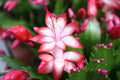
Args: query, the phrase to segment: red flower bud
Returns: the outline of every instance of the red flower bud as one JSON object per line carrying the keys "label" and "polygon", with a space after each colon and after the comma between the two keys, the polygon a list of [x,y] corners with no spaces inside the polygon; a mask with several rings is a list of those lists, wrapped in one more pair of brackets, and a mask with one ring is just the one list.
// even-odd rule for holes
{"label": "red flower bud", "polygon": [[86,30],[88,23],[89,19],[86,19],[83,23],[80,28],[80,31],[84,32]]}
{"label": "red flower bud", "polygon": [[111,31],[111,30],[114,26],[113,22],[111,21],[109,21],[107,28],[107,32]]}
{"label": "red flower bud", "polygon": [[111,39],[115,39],[120,38],[120,25],[118,25],[114,26],[111,30],[110,29],[109,36]]}
{"label": "red flower bud", "polygon": [[27,76],[28,76],[25,72],[17,70],[13,70],[9,72],[4,75],[1,80],[26,80]]}
{"label": "red flower bud", "polygon": [[96,0],[89,0],[88,3],[87,9],[88,11],[88,16],[96,17],[97,13],[97,7],[95,1]]}
{"label": "red flower bud", "polygon": [[80,19],[84,19],[86,15],[86,12],[84,8],[80,8],[77,12],[77,18]]}

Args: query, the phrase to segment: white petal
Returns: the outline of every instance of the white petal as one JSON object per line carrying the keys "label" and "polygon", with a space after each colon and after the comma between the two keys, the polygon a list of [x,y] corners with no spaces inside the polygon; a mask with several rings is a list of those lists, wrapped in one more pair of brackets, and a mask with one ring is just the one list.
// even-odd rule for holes
{"label": "white petal", "polygon": [[38,51],[39,52],[47,52],[52,50],[55,46],[55,42],[51,42],[49,43],[43,43],[40,47]]}
{"label": "white petal", "polygon": [[78,23],[74,22],[67,24],[64,29],[62,33],[61,32],[61,37],[67,36],[72,34],[76,29],[78,25]]}
{"label": "white petal", "polygon": [[81,45],[77,39],[71,36],[67,36],[63,38],[62,39],[66,45],[70,46],[70,47],[83,49],[82,45]]}
{"label": "white petal", "polygon": [[71,51],[67,51],[69,52],[65,52],[64,55],[64,59],[68,61],[74,62],[78,62],[84,59],[84,56],[81,54],[77,52]]}

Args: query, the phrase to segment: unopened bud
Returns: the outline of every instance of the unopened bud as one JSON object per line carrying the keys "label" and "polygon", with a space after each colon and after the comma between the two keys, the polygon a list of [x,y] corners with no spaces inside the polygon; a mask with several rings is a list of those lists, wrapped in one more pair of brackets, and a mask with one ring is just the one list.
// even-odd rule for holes
{"label": "unopened bud", "polygon": [[46,0],[44,3],[44,10],[48,10],[48,2]]}
{"label": "unopened bud", "polygon": [[84,8],[80,8],[77,12],[77,18],[80,19],[84,19],[86,15],[86,12]]}
{"label": "unopened bud", "polygon": [[97,7],[95,1],[96,0],[89,0],[88,3],[87,9],[88,11],[88,16],[96,17],[97,13]]}
{"label": "unopened bud", "polygon": [[6,31],[4,31],[1,36],[1,40],[3,40],[8,37],[6,36],[8,35]]}
{"label": "unopened bud", "polygon": [[97,70],[98,74],[101,74],[101,69],[99,69]]}
{"label": "unopened bud", "polygon": [[11,48],[13,49],[17,47],[21,44],[21,41],[17,39],[12,43],[12,47]]}
{"label": "unopened bud", "polygon": [[112,48],[113,46],[112,42],[111,44],[110,42],[107,46],[108,48]]}
{"label": "unopened bud", "polygon": [[102,58],[101,57],[100,62],[104,62],[104,59]]}
{"label": "unopened bud", "polygon": [[72,9],[70,8],[68,8],[68,14],[71,19],[77,18],[76,17]]}
{"label": "unopened bud", "polygon": [[107,70],[102,70],[101,73],[103,76],[107,74]]}
{"label": "unopened bud", "polygon": [[89,19],[86,19],[83,23],[80,28],[80,31],[84,32],[86,30],[88,23]]}

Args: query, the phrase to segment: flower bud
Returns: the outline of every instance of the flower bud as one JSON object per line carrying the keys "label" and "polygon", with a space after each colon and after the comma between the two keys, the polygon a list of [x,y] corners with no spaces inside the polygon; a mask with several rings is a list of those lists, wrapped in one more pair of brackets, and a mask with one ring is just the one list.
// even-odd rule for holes
{"label": "flower bud", "polygon": [[71,8],[68,8],[68,14],[71,19],[75,19],[76,17],[76,16]]}
{"label": "flower bud", "polygon": [[95,1],[96,0],[89,0],[88,3],[87,9],[88,11],[88,16],[96,17],[97,13],[97,7]]}
{"label": "flower bud", "polygon": [[25,72],[17,70],[13,70],[9,72],[4,75],[1,80],[26,80],[27,76],[28,76]]}
{"label": "flower bud", "polygon": [[8,12],[12,10],[14,8],[15,8],[18,3],[17,1],[12,1],[7,10]]}
{"label": "flower bud", "polygon": [[12,43],[12,47],[11,48],[13,49],[17,47],[21,44],[21,41],[17,39]]}
{"label": "flower bud", "polygon": [[86,12],[84,8],[80,8],[77,12],[77,18],[80,19],[84,19],[86,15]]}
{"label": "flower bud", "polygon": [[107,74],[107,70],[102,70],[101,73],[103,76]]}
{"label": "flower bud", "polygon": [[104,59],[102,58],[101,57],[100,62],[104,62]]}
{"label": "flower bud", "polygon": [[113,15],[113,19],[115,23],[115,24],[119,24],[120,22],[120,20],[118,16],[114,14]]}
{"label": "flower bud", "polygon": [[120,38],[120,25],[115,25],[109,32],[109,36],[111,39],[115,39]]}
{"label": "flower bud", "polygon": [[97,70],[98,74],[101,74],[101,69],[99,69]]}
{"label": "flower bud", "polygon": [[48,10],[48,2],[46,0],[44,3],[44,10]]}
{"label": "flower bud", "polygon": [[83,23],[80,28],[80,31],[84,32],[86,30],[88,23],[89,19],[86,19]]}
{"label": "flower bud", "polygon": [[109,21],[107,28],[107,32],[109,32],[114,26],[113,22],[111,21]]}
{"label": "flower bud", "polygon": [[8,37],[6,36],[8,35],[6,31],[4,31],[1,36],[1,40],[3,40]]}
{"label": "flower bud", "polygon": [[111,44],[110,42],[107,46],[108,48],[112,48],[113,46],[112,42]]}

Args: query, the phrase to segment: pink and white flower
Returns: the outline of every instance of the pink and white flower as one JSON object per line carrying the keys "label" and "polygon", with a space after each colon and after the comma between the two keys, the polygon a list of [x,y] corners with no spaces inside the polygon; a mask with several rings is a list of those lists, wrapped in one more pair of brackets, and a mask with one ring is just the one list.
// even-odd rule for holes
{"label": "pink and white flower", "polygon": [[[62,75],[63,71],[67,71],[65,72],[72,74],[72,70],[77,68],[81,69],[80,70],[84,68],[84,62],[83,64],[84,56],[82,54],[72,51],[70,51],[63,53],[64,52],[60,49],[56,49],[55,53],[53,55],[47,54],[40,54],[39,57],[42,61],[39,66],[38,69],[38,73],[45,74],[47,74],[53,72],[53,78],[56,80],[60,79]],[[77,65],[77,67],[76,67],[74,63],[78,64]]]}
{"label": "pink and white flower", "polygon": [[30,38],[30,40],[38,43],[42,43],[42,44],[39,49],[38,52],[48,52],[54,50],[55,47],[59,48],[63,50],[67,49],[66,48],[66,45],[74,48],[78,48],[83,49],[82,45],[79,42],[75,37],[70,36],[76,29],[78,25],[78,23],[77,22],[73,22],[68,24],[67,23],[66,13],[65,13],[61,15],[56,19],[56,18],[53,14],[48,11],[47,11],[45,20],[47,27],[43,27],[35,29],[35,33],[36,32],[40,35],[33,36],[35,37]]}

